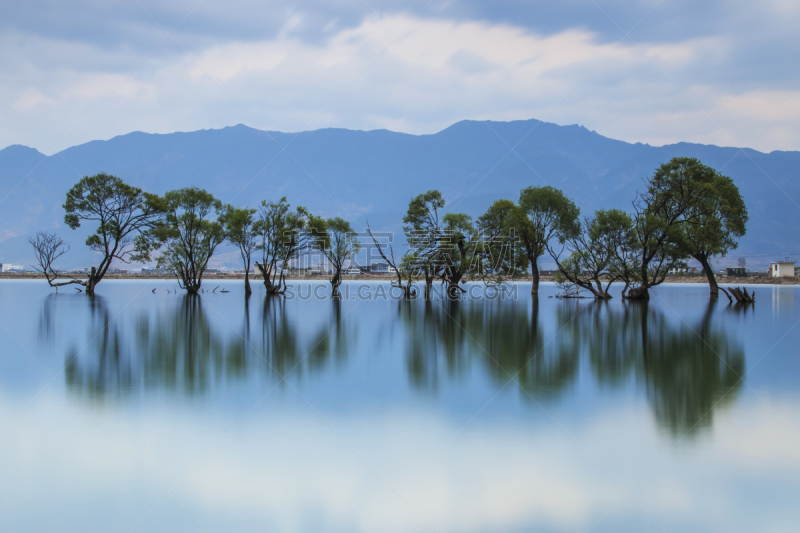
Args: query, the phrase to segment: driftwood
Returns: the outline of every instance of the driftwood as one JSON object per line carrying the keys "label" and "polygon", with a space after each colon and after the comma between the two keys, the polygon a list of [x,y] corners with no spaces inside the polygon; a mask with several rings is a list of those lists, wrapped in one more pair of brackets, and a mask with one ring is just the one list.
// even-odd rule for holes
{"label": "driftwood", "polygon": [[755,291],[749,294],[746,288],[741,289],[738,287],[729,288],[719,287],[726,295],[728,298],[730,303],[733,303],[734,297],[737,303],[755,303]]}

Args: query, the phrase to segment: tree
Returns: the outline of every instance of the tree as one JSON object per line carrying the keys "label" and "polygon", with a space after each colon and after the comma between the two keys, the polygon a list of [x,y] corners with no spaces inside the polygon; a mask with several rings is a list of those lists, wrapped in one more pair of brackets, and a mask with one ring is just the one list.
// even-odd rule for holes
{"label": "tree", "polygon": [[[698,189],[697,200],[684,215],[686,240],[686,250],[690,256],[700,263],[709,283],[711,296],[718,296],[719,288],[709,261],[714,256],[724,256],[738,247],[737,239],[745,235],[748,218],[748,212],[738,188],[729,177],[720,174],[712,168],[704,165],[697,159],[683,158],[680,162],[681,170],[692,183],[692,188]],[[740,262],[739,266],[745,267],[746,263]]]}
{"label": "tree", "polygon": [[294,212],[290,210],[290,206],[285,197],[278,202],[262,201],[256,228],[260,242],[257,247],[261,252],[261,262],[256,261],[256,266],[261,272],[268,295],[282,294],[286,291],[285,272],[290,261],[296,258],[307,249],[313,240],[314,234],[324,232],[324,220],[311,214],[303,206],[298,206]]}
{"label": "tree", "polygon": [[344,263],[354,258],[361,248],[358,236],[351,228],[350,223],[339,217],[335,217],[325,220],[324,231],[317,233],[314,237],[316,243],[334,269],[334,275],[330,281],[332,286],[332,295],[336,298],[339,294],[338,289],[342,281],[341,277]]}
{"label": "tree", "polygon": [[37,233],[35,238],[29,238],[29,243],[33,246],[35,256],[39,267],[33,266],[35,270],[44,274],[50,286],[58,288],[60,286],[71,284],[84,284],[81,280],[73,279],[61,282],[55,282],[59,275],[53,268],[53,263],[60,257],[69,251],[69,245],[55,234],[41,231]]}
{"label": "tree", "polygon": [[[405,299],[411,299],[416,293],[411,284],[416,280],[416,273],[412,270],[407,268],[407,264],[398,265],[395,259],[391,244],[388,245],[389,251],[389,256],[383,251],[382,246],[372,232],[368,222],[366,230],[382,258],[395,272],[397,280],[391,282],[391,286],[401,290]],[[405,284],[403,276],[406,275]]]}
{"label": "tree", "polygon": [[445,202],[438,190],[431,190],[413,198],[409,203],[407,212],[403,219],[403,227],[410,250],[401,262],[410,270],[423,274],[425,279],[425,300],[430,300],[433,280],[438,277],[443,267],[439,248],[442,232],[439,210],[444,208]]}
{"label": "tree", "polygon": [[177,278],[180,287],[193,295],[198,293],[202,283],[202,278],[208,263],[218,245],[222,243],[225,237],[224,227],[219,220],[212,220],[212,211],[219,216],[223,215],[223,204],[209,193],[195,186],[167,192],[163,197],[152,196],[148,201],[159,216],[158,222],[137,239],[137,260],[149,261],[150,253],[160,248],[161,252],[157,259],[157,267],[165,269]]}
{"label": "tree", "polygon": [[515,231],[514,222],[516,206],[511,200],[498,200],[489,207],[486,213],[477,219],[476,226],[479,233],[479,240],[477,244],[475,270],[474,275],[483,279],[485,283],[494,284],[502,284],[505,277],[513,277],[524,274],[527,270],[529,265],[528,259],[519,243]]}
{"label": "tree", "polygon": [[[558,266],[560,274],[570,283],[578,287],[589,291],[598,299],[608,299],[612,297],[609,292],[611,284],[622,277],[623,271],[632,251],[636,249],[633,232],[633,222],[629,214],[617,209],[598,210],[593,216],[584,218],[580,231],[567,238],[560,252],[556,252],[551,249],[551,253]],[[570,252],[566,260],[559,260],[564,249]]]}
{"label": "tree", "polygon": [[569,236],[576,234],[579,230],[579,223],[578,219],[580,212],[577,206],[559,190],[549,186],[529,187],[522,190],[514,222],[515,228],[518,232],[526,256],[531,266],[533,281],[531,294],[538,294],[539,280],[538,260],[545,252],[549,243],[555,238],[562,242]]}
{"label": "tree", "polygon": [[[720,188],[724,182],[714,170],[704,166],[695,158],[677,157],[660,166],[646,183],[646,192],[638,194],[633,204],[634,231],[637,244],[637,251],[623,276],[627,286],[622,296],[633,299],[649,299],[649,289],[663,282],[670,269],[685,267],[685,261],[695,252],[707,262],[707,252],[725,249],[725,235],[734,235],[726,233],[714,222],[718,211]],[[703,228],[703,224],[709,224],[708,232]],[[709,273],[712,268],[704,266]]]}
{"label": "tree", "polygon": [[256,211],[255,209],[245,208],[236,208],[227,204],[224,209],[219,221],[223,224],[225,234],[229,242],[237,246],[241,255],[245,272],[245,294],[249,295],[252,291],[250,286],[249,277],[251,259],[252,253],[257,245],[258,229],[253,217]]}
{"label": "tree", "polygon": [[103,173],[92,176],[84,177],[67,192],[66,200],[63,206],[66,212],[65,223],[73,230],[79,228],[82,222],[97,222],[97,230],[87,238],[86,245],[103,256],[99,264],[92,267],[87,280],[81,283],[85,288],[87,294],[94,294],[95,286],[103,279],[114,258],[127,263],[133,251],[131,245],[136,235],[150,226],[154,219],[153,207],[147,202],[147,196],[141,189],[125,184],[120,178]]}
{"label": "tree", "polygon": [[448,213],[442,217],[443,226],[440,238],[439,247],[442,267],[439,276],[441,280],[447,284],[447,294],[450,299],[457,299],[464,290],[458,285],[465,282],[464,276],[474,269],[474,264],[477,235],[471,217],[465,214],[457,213]]}

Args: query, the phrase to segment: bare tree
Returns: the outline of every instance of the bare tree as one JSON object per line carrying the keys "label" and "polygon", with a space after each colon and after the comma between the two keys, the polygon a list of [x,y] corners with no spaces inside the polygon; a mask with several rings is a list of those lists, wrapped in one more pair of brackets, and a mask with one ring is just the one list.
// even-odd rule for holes
{"label": "bare tree", "polygon": [[389,245],[389,250],[391,259],[385,254],[381,246],[372,232],[368,222],[367,223],[366,231],[372,239],[380,255],[387,264],[396,271],[397,281],[392,281],[391,285],[402,290],[404,298],[408,299],[416,295],[415,291],[412,289],[411,284],[414,280],[414,270],[408,269],[406,274],[407,278],[404,285],[403,273],[396,263],[391,245]]}
{"label": "bare tree", "polygon": [[35,238],[29,238],[29,242],[33,247],[35,256],[39,267],[31,265],[36,271],[44,274],[48,282],[51,287],[56,287],[72,284],[85,284],[80,280],[70,278],[68,281],[56,282],[58,274],[53,268],[53,263],[60,257],[69,251],[70,246],[54,233],[42,232],[37,233]]}

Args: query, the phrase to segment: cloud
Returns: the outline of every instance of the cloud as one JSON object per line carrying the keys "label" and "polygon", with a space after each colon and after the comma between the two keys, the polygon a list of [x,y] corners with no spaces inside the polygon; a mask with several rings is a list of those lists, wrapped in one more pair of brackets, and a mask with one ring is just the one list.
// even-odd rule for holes
{"label": "cloud", "polygon": [[[45,151],[138,130],[163,133],[242,124],[287,132],[324,127],[389,128],[412,133],[432,133],[463,119],[541,119],[563,124],[578,123],[614,138],[658,144],[689,141],[753,147],[764,150],[799,148],[800,130],[796,119],[775,110],[796,109],[788,78],[742,76],[741,47],[753,39],[751,27],[738,39],[726,34],[692,35],[670,40],[633,33],[630,38],[609,30],[605,13],[584,26],[539,28],[496,17],[477,20],[455,15],[453,8],[416,14],[383,7],[378,11],[343,7],[340,14],[311,9],[279,10],[260,34],[248,28],[265,15],[250,4],[234,3],[228,11],[203,6],[175,31],[173,43],[143,13],[117,22],[121,38],[89,33],[85,39],[39,32],[19,25],[2,31],[0,96],[12,107],[0,106],[0,146],[22,142]],[[172,31],[193,6],[188,3],[164,12],[146,4],[146,8],[167,31]],[[794,18],[794,13],[777,0],[774,9],[758,14],[761,28],[768,16]],[[216,16],[222,29],[212,32],[205,22]],[[662,15],[654,13],[640,25],[644,29]],[[238,36],[231,28],[238,23],[242,30]]]}

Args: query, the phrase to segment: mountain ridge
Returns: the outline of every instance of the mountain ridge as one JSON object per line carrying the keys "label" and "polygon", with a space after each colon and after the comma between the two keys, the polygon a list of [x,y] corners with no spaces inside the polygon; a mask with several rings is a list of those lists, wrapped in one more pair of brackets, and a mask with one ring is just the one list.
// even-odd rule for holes
{"label": "mountain ridge", "polygon": [[0,214],[0,262],[31,262],[26,238],[39,230],[55,231],[74,244],[64,266],[82,266],[93,259],[78,243],[85,240],[85,228],[74,232],[64,227],[62,203],[67,189],[82,176],[105,172],[121,176],[125,181],[155,193],[191,185],[204,187],[224,201],[254,207],[263,199],[276,200],[285,195],[293,205],[304,205],[322,216],[344,216],[360,230],[368,217],[374,229],[400,232],[402,215],[411,197],[434,187],[442,191],[450,207],[477,217],[497,198],[516,200],[522,187],[551,184],[573,197],[585,215],[601,207],[629,208],[637,187],[660,164],[679,154],[695,157],[731,176],[741,189],[752,219],[737,255],[779,254],[796,248],[793,231],[800,223],[800,184],[795,169],[800,168],[800,151],[761,152],[752,149],[683,142],[660,146],[611,139],[577,124],[564,126],[532,119],[506,122],[463,120],[433,134],[416,135],[388,130],[357,130],[330,128],[290,133],[258,130],[242,124],[222,128],[163,134],[138,131],[70,147],[50,156],[19,144],[0,149],[0,199],[5,198]]}

